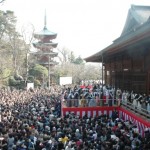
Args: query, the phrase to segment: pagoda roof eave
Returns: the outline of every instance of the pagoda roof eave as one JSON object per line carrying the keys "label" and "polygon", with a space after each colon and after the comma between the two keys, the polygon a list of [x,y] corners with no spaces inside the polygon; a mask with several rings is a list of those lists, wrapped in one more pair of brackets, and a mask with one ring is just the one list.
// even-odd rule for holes
{"label": "pagoda roof eave", "polygon": [[57,33],[56,35],[44,34],[40,34],[36,33],[38,34],[34,34],[34,38],[38,39],[42,39],[46,37],[49,37],[51,39],[55,39],[57,37]]}
{"label": "pagoda roof eave", "polygon": [[60,63],[56,62],[38,62],[38,64],[47,65],[58,65]]}
{"label": "pagoda roof eave", "polygon": [[34,42],[33,45],[35,48],[41,48],[45,47],[56,48],[58,44],[59,43],[44,43]]}
{"label": "pagoda roof eave", "polygon": [[57,57],[58,55],[58,53],[54,52],[35,52],[34,55],[50,55],[52,57]]}
{"label": "pagoda roof eave", "polygon": [[40,39],[44,37],[51,37],[51,39],[55,39],[57,37],[57,33],[52,32],[50,31],[46,28],[45,28],[39,32],[35,33],[34,36],[35,38]]}

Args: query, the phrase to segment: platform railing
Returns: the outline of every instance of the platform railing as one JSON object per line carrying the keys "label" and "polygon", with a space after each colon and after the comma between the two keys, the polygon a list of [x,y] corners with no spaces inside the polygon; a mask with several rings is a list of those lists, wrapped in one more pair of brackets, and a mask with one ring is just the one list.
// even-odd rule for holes
{"label": "platform railing", "polygon": [[150,118],[150,111],[141,107],[136,106],[129,102],[126,102],[126,103],[122,101],[121,104],[122,106],[138,114],[146,117],[146,118]]}
{"label": "platform railing", "polygon": [[62,103],[63,107],[90,107],[109,106],[107,107],[112,106],[122,106],[140,115],[142,115],[148,118],[150,118],[150,111],[146,109],[144,109],[141,107],[136,106],[131,103],[127,101],[126,102],[121,100],[113,99],[94,99],[90,100],[86,99],[82,100],[83,99],[76,99],[64,100],[63,98]]}
{"label": "platform railing", "polygon": [[120,100],[113,99],[115,100],[110,99],[104,100],[106,99],[69,99],[71,100],[67,99],[68,100],[63,99],[62,102],[63,106],[68,107],[91,107],[96,106],[94,107],[101,106],[119,106],[120,104]]}

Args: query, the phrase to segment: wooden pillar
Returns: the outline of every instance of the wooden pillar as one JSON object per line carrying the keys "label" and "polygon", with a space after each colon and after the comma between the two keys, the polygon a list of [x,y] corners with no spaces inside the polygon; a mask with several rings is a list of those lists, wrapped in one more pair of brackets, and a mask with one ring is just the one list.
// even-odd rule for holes
{"label": "wooden pillar", "polygon": [[147,95],[150,94],[150,71],[148,71],[147,80],[147,94],[146,92]]}
{"label": "wooden pillar", "polygon": [[114,59],[114,66],[115,78],[115,89],[118,88],[116,83],[117,79],[116,81],[117,75],[116,62],[116,56]]}
{"label": "wooden pillar", "polygon": [[132,90],[133,88],[133,80],[132,82],[133,74],[133,59],[134,58],[130,57],[131,64],[130,75],[130,86]]}
{"label": "wooden pillar", "polygon": [[125,85],[124,80],[124,55],[122,55],[122,79],[123,83],[122,81],[123,86],[122,84],[123,89],[125,89],[124,83]]}
{"label": "wooden pillar", "polygon": [[111,72],[111,65],[110,67],[111,63],[109,61],[109,82],[111,86],[112,84],[112,83],[111,77],[112,79],[111,75],[112,77]]}
{"label": "wooden pillar", "polygon": [[104,72],[103,68],[104,70],[103,63],[103,54],[101,55],[102,59],[102,87],[104,83]]}

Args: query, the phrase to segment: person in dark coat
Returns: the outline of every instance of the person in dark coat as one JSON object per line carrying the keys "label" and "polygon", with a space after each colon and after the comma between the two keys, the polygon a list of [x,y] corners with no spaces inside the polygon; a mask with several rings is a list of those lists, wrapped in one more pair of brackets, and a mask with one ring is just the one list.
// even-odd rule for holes
{"label": "person in dark coat", "polygon": [[115,109],[112,111],[112,119],[113,121],[117,118],[119,117],[118,111]]}
{"label": "person in dark coat", "polygon": [[64,149],[64,145],[61,138],[58,139],[58,144],[57,149],[60,150]]}

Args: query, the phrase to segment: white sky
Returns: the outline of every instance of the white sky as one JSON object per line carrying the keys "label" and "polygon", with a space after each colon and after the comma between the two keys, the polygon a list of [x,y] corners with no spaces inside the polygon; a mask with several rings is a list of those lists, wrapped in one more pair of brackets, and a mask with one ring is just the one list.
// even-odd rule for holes
{"label": "white sky", "polygon": [[4,4],[0,5],[0,9],[5,10],[10,10],[14,11],[18,21],[18,27],[22,27],[25,24],[33,24],[36,32],[42,30],[44,26],[44,22],[45,8],[47,15],[47,27],[49,30],[58,34],[56,41],[58,42],[58,47],[60,48],[65,47],[74,52],[76,56],[80,56],[83,58],[87,57],[103,49],[112,43],[112,41],[119,37],[123,29],[126,19],[128,11],[132,4],[139,5],[150,5],[150,0],[7,0]]}

